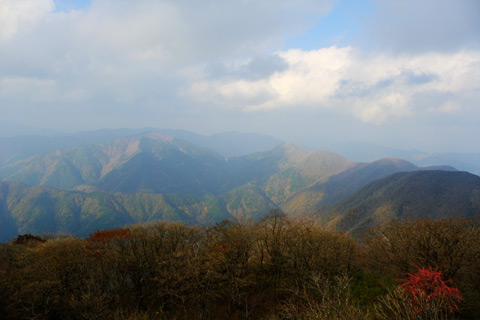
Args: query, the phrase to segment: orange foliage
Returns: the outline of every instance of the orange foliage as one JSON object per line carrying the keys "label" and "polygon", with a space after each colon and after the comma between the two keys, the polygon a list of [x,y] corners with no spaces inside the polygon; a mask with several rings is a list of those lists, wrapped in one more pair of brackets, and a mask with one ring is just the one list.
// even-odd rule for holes
{"label": "orange foliage", "polygon": [[92,256],[99,257],[104,254],[105,246],[110,242],[117,240],[125,240],[132,239],[133,236],[129,229],[121,229],[119,228],[117,229],[98,231],[92,234],[87,238],[87,242],[86,246],[87,252],[86,251],[87,256]]}

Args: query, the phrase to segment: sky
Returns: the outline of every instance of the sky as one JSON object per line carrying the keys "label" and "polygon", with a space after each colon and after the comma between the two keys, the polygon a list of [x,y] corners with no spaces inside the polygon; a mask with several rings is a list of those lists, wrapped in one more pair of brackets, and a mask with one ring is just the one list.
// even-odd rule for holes
{"label": "sky", "polygon": [[183,129],[206,135],[228,131],[251,132],[266,134],[312,148],[345,142],[368,142],[395,148],[423,150],[429,152],[480,152],[480,0],[244,0],[0,0],[0,124],[5,126],[18,125],[69,132],[105,128],[136,128],[149,127]]}

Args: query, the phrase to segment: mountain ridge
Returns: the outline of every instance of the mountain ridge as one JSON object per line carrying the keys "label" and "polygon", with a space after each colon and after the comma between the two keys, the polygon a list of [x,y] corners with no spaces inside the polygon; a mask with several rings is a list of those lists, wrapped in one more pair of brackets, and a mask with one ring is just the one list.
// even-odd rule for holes
{"label": "mountain ridge", "polygon": [[343,231],[359,235],[369,228],[386,221],[394,219],[413,219],[426,218],[435,220],[451,217],[480,217],[480,177],[467,172],[461,171],[418,170],[410,172],[399,172],[381,179],[376,180],[341,200],[332,207],[317,211],[317,215],[331,227]]}
{"label": "mountain ridge", "polygon": [[[327,210],[373,182],[399,172],[409,172],[440,169],[456,170],[448,166],[420,168],[402,159],[386,158],[368,163],[356,163],[330,151],[307,151],[291,143],[283,143],[269,150],[242,156],[227,158],[213,151],[160,132],[145,132],[140,134],[120,138],[108,143],[67,148],[53,151],[5,165],[0,165],[0,179],[6,180],[2,184],[11,183],[12,190],[23,189],[24,193],[3,200],[0,225],[4,229],[15,229],[14,233],[28,231],[39,232],[38,226],[49,225],[46,231],[71,232],[82,235],[95,226],[99,228],[109,228],[128,223],[142,222],[157,219],[207,225],[224,219],[243,218],[259,219],[262,215],[273,209],[280,209],[291,215],[300,217],[321,210]],[[7,181],[21,181],[29,185],[20,185]]]}

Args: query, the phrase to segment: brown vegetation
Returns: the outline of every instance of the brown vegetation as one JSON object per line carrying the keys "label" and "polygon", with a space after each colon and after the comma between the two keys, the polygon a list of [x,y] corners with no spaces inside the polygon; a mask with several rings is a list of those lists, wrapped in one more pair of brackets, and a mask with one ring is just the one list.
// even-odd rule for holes
{"label": "brown vegetation", "polygon": [[0,245],[0,319],[225,319],[309,319],[381,319],[378,310],[386,310],[388,303],[409,303],[406,299],[395,297],[395,279],[402,277],[404,272],[415,272],[418,266],[432,266],[442,272],[446,280],[451,278],[466,300],[458,306],[460,311],[447,317],[475,318],[479,310],[478,300],[480,283],[480,225],[463,219],[393,223],[374,231],[364,243],[359,243],[345,234],[326,231],[313,223],[292,221],[279,211],[274,211],[256,223],[241,223],[234,221],[225,221],[209,228],[191,227],[180,224],[155,223],[93,233],[88,239],[72,238],[51,238],[46,241],[28,241],[29,246],[15,245],[16,241]]}

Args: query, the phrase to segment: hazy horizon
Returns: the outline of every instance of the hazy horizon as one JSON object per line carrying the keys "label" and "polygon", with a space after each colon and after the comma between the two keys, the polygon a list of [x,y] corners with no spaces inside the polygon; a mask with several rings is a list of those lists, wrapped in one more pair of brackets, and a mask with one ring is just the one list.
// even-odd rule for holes
{"label": "hazy horizon", "polygon": [[374,0],[231,1],[210,0],[206,2],[187,1],[39,0],[4,0],[0,5],[0,123],[4,132],[13,132],[21,127],[69,133],[107,128],[166,128],[187,130],[204,135],[230,131],[259,133],[313,148],[354,141],[406,150],[417,149],[428,152],[480,153],[480,2],[467,0],[384,1]]}

